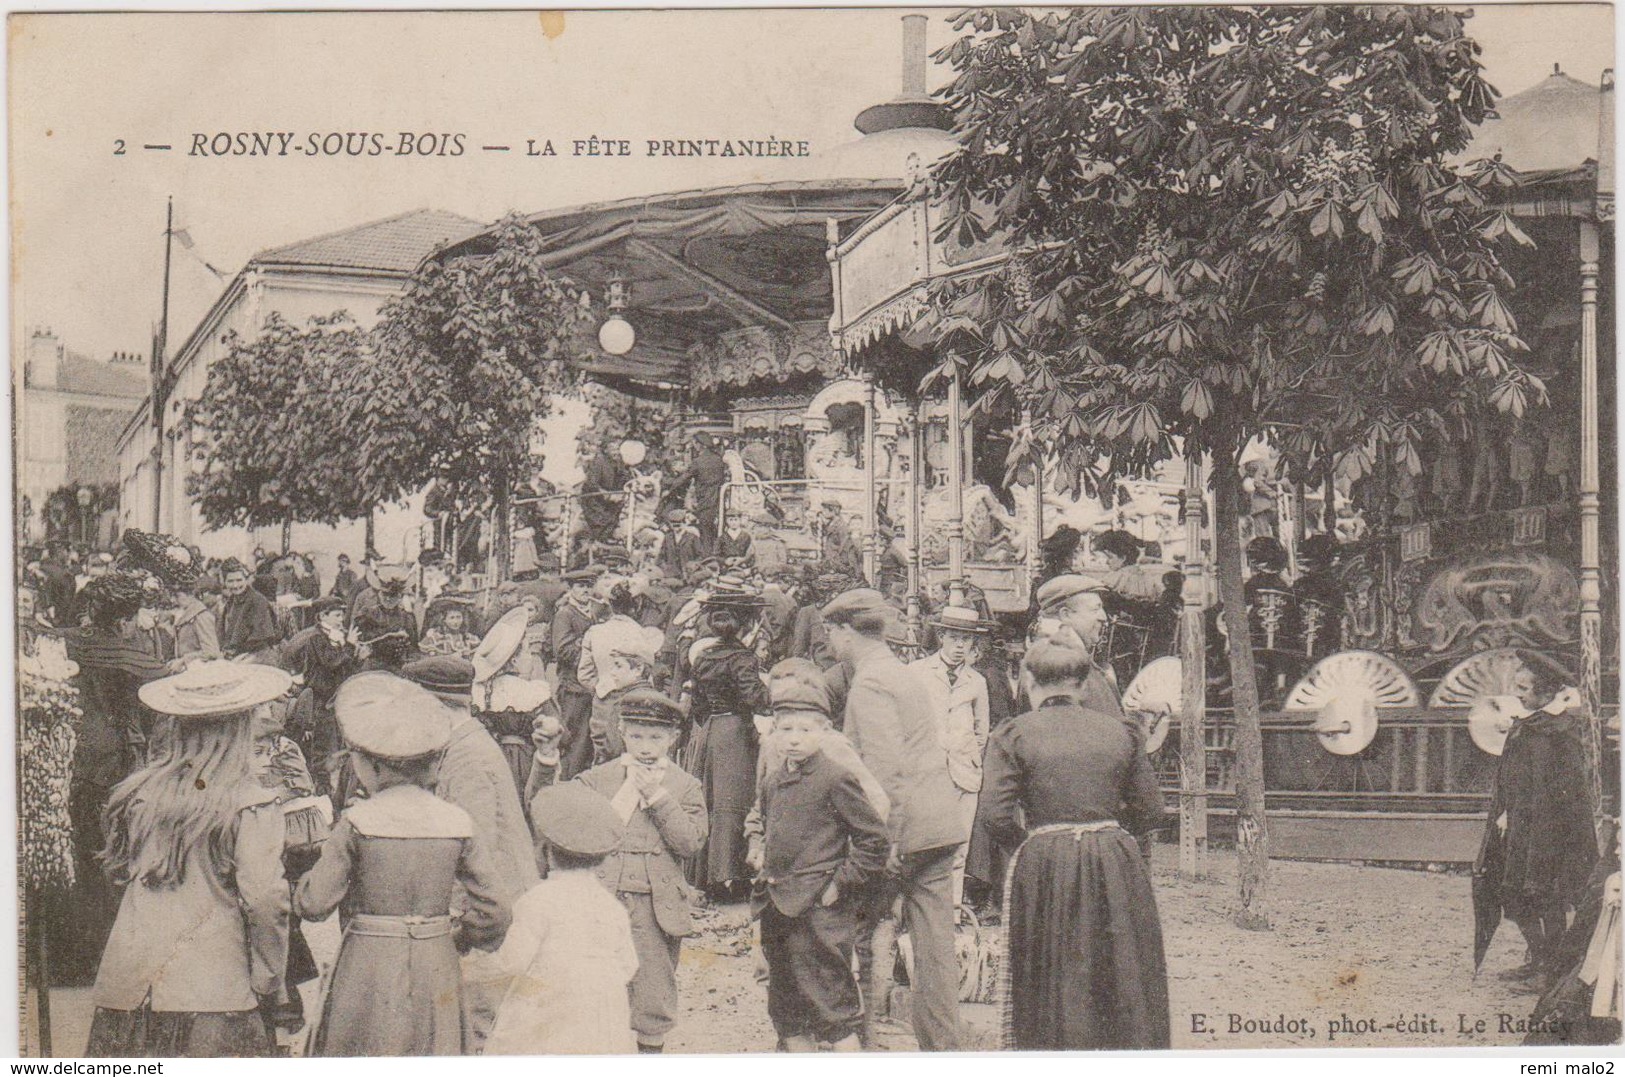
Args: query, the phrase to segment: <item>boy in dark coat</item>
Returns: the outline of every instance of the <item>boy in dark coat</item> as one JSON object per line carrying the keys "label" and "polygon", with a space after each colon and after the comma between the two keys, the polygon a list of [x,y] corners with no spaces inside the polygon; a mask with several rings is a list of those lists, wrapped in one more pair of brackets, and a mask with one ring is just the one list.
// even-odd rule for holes
{"label": "boy in dark coat", "polygon": [[760,789],[761,835],[752,835],[748,860],[757,873],[752,899],[753,912],[760,918],[762,946],[769,970],[769,1012],[784,1051],[811,1052],[822,1041],[838,1051],[858,1051],[863,1006],[852,972],[856,908],[865,892],[884,870],[889,847],[885,825],[853,772],[826,757],[820,748],[831,727],[827,692],[815,679],[786,678],[774,680],[775,735],[784,752],[784,763],[765,776]]}

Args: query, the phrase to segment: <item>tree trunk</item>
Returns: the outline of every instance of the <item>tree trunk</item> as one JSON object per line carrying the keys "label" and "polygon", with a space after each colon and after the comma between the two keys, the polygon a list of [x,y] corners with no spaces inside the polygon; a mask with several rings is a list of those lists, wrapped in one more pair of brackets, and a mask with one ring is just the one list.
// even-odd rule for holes
{"label": "tree trunk", "polygon": [[1324,496],[1322,530],[1327,534],[1335,537],[1337,533],[1337,514],[1335,474],[1335,462],[1331,454],[1326,455],[1324,469]]}
{"label": "tree trunk", "polygon": [[508,479],[507,472],[503,470],[496,473],[494,481],[493,499],[494,503],[493,534],[491,538],[493,558],[493,579],[489,583],[493,586],[507,580],[511,573],[512,542],[511,533],[512,498],[511,484]]}
{"label": "tree trunk", "polygon": [[1215,525],[1214,534],[1216,570],[1228,642],[1234,721],[1234,774],[1236,797],[1236,820],[1241,904],[1236,919],[1239,927],[1261,931],[1269,927],[1267,899],[1268,850],[1258,689],[1243,587],[1243,552],[1240,540],[1242,492],[1240,475],[1234,452],[1214,452]]}
{"label": "tree trunk", "polygon": [[365,518],[364,554],[370,555],[375,548],[375,511],[370,506]]}
{"label": "tree trunk", "polygon": [[285,556],[291,552],[291,530],[293,522],[292,514],[290,513],[284,516],[281,533],[281,554]]}

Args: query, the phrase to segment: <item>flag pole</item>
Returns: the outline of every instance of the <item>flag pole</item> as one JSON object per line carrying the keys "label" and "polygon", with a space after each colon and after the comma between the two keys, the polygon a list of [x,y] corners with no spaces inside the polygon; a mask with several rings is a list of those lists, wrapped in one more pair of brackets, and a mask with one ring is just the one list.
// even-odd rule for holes
{"label": "flag pole", "polygon": [[167,401],[167,336],[169,313],[171,262],[173,238],[173,195],[167,199],[166,213],[165,246],[161,317],[154,346],[150,391],[153,411],[152,416],[155,433],[153,452],[153,531],[162,531],[164,430],[163,411]]}

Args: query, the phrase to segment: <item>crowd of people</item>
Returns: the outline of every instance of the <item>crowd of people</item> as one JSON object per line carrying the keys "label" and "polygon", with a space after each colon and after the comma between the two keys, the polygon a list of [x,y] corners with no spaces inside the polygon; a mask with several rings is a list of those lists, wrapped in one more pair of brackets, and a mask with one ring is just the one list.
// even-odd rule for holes
{"label": "crowd of people", "polygon": [[[1045,583],[1032,633],[1011,639],[974,593],[940,597],[912,629],[898,603],[839,562],[757,561],[725,521],[678,578],[616,558],[472,596],[433,576],[433,555],[410,567],[364,562],[320,589],[287,557],[291,602],[276,568],[209,562],[173,539],[135,531],[68,603],[40,594],[33,630],[64,635],[86,712],[72,776],[76,882],[56,948],[58,982],[94,983],[93,1055],[272,1052],[277,1034],[312,1025],[307,1050],[330,1055],[660,1050],[677,1017],[676,968],[696,902],[751,902],[769,981],[769,1013],[784,1051],[873,1046],[901,949],[906,954],[914,1035],[924,1050],[961,1048],[956,931],[971,919],[1009,917],[1012,1047],[1167,1046],[1166,973],[1142,847],[1162,812],[1137,725],[1124,719],[1108,669],[1095,666],[1106,582],[1069,572]],[[321,978],[299,927],[339,911],[344,941],[334,967]],[[1055,735],[1055,722],[1090,721],[1115,734],[1078,741]],[[1091,907],[1079,921],[1046,894]],[[1099,1004],[1086,1016],[1071,1003],[1080,988]],[[1073,956],[1058,965],[1043,955],[1054,944]],[[1111,986],[1086,986],[1109,965]]]}

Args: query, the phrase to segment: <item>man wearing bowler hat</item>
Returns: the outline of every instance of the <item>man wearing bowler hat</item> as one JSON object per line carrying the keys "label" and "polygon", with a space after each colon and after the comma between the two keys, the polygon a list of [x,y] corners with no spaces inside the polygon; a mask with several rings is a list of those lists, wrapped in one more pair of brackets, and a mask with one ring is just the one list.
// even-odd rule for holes
{"label": "man wearing bowler hat", "polygon": [[555,699],[564,728],[563,769],[565,778],[573,777],[591,766],[592,753],[589,726],[594,693],[580,682],[578,672],[586,632],[597,620],[592,594],[594,585],[603,573],[602,566],[591,565],[565,573],[564,580],[570,590],[559,603],[551,625],[551,651],[558,668]]}

